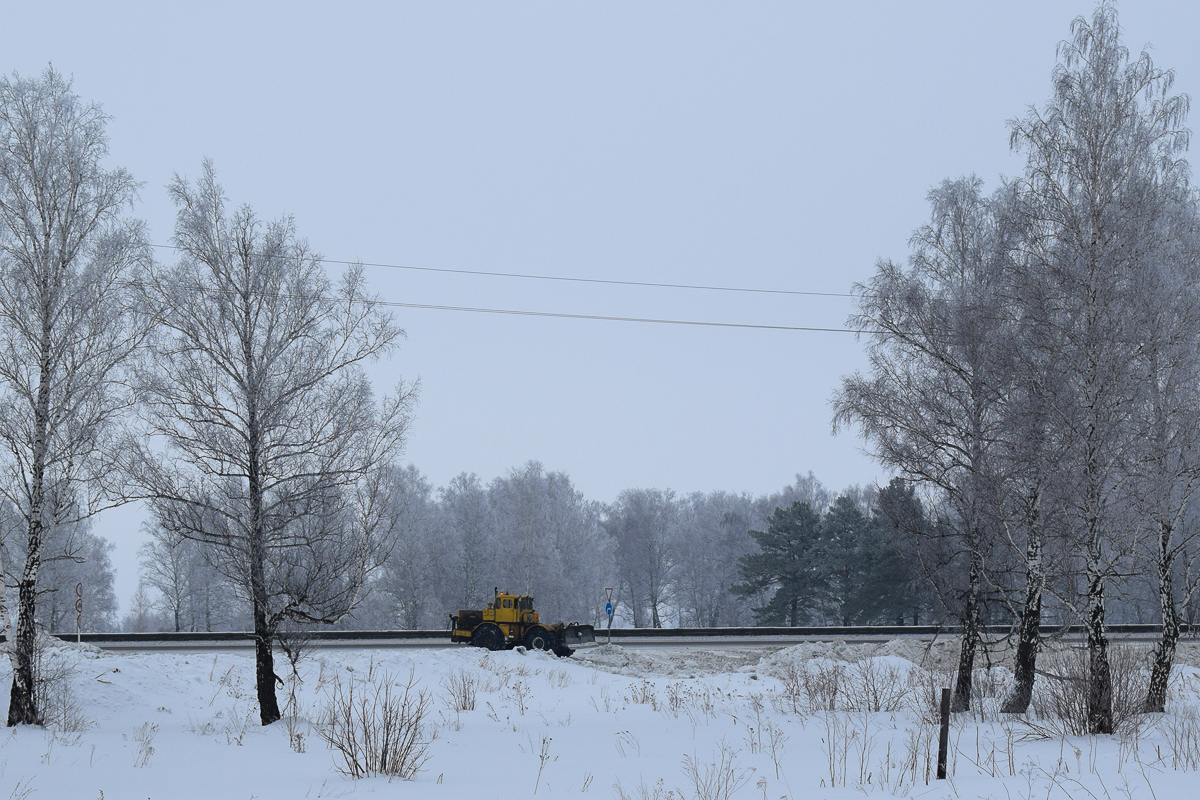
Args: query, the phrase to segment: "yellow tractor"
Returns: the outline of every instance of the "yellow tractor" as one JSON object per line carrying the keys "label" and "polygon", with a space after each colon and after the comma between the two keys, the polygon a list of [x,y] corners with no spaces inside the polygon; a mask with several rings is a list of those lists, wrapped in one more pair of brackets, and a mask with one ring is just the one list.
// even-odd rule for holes
{"label": "yellow tractor", "polygon": [[569,656],[573,651],[571,647],[595,642],[593,625],[555,623],[550,625],[540,622],[538,612],[534,610],[532,595],[512,595],[501,591],[494,589],[494,601],[481,610],[459,610],[457,615],[450,615],[452,642],[467,643],[493,651],[510,648],[521,645],[531,650],[548,650],[559,656]]}

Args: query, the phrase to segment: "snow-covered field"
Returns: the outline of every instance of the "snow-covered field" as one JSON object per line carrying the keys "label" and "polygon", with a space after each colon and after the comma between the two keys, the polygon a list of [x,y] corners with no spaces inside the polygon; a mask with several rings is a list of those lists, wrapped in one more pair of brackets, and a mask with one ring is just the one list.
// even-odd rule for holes
{"label": "snow-covered field", "polygon": [[[929,698],[949,677],[951,642],[927,655],[911,641],[880,646],[803,645],[787,648],[637,650],[603,646],[561,660],[541,652],[457,650],[317,650],[300,665],[296,720],[263,728],[257,725],[250,654],[108,654],[87,646],[55,645],[44,660],[66,680],[46,693],[72,732],[26,728],[0,732],[0,798],[153,798],[325,798],[369,795],[453,799],[577,795],[641,798],[720,798],[794,798],[859,796],[1041,798],[1195,797],[1199,793],[1200,709],[1200,671],[1186,665],[1177,670],[1170,713],[1111,737],[1046,736],[1043,723],[1000,718],[993,709],[1008,673],[999,668],[980,674],[983,711],[955,718],[951,732],[951,780],[932,781],[937,739]],[[323,742],[316,725],[336,686],[370,696],[369,683],[409,683],[427,695],[427,760],[413,780],[347,777],[341,757]],[[454,687],[475,689],[474,710],[455,709]]]}

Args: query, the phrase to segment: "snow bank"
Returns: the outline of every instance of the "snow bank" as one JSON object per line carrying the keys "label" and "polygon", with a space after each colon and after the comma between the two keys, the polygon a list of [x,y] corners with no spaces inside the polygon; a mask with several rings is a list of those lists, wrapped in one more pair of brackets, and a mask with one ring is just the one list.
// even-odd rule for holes
{"label": "snow bank", "polygon": [[[987,710],[956,716],[951,733],[951,782],[931,781],[937,731],[923,707],[894,693],[922,692],[927,685],[899,680],[906,674],[940,681],[953,641],[925,649],[905,641],[882,645],[808,644],[784,648],[593,648],[561,660],[540,652],[485,652],[474,649],[326,649],[301,663],[294,723],[258,726],[250,653],[104,653],[88,647],[52,646],[53,657],[68,667],[66,684],[83,724],[63,733],[25,727],[0,735],[0,797],[156,800],[247,798],[262,800],[373,795],[462,800],[578,795],[692,800],[698,782],[721,770],[738,786],[734,800],[881,797],[1150,797],[1161,800],[1194,796],[1194,772],[1200,769],[1200,669],[1181,667],[1171,688],[1171,713],[1145,719],[1138,737],[1072,737],[1044,742],[1029,737],[1021,722]],[[361,680],[370,673],[403,683],[412,675],[430,700],[429,760],[413,781],[353,780],[338,772],[339,762],[315,728],[335,680]],[[799,691],[795,669],[814,675],[840,670],[851,682],[833,712],[788,693]],[[447,686],[454,680],[469,682],[477,694],[474,709],[456,709]],[[854,681],[874,680],[880,712],[865,710]],[[9,679],[3,660],[0,681]]]}
{"label": "snow bank", "polygon": [[619,645],[604,644],[593,648],[580,649],[572,658],[574,662],[587,665],[606,672],[637,677],[656,676],[686,678],[752,670],[762,658],[763,647],[734,648],[680,647],[675,646],[659,649],[625,648]]}

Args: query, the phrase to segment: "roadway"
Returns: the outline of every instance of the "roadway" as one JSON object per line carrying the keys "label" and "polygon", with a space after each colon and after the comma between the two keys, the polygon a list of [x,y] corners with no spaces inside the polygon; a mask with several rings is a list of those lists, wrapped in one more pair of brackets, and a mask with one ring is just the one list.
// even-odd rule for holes
{"label": "roadway", "polygon": [[[827,642],[840,641],[850,644],[882,643],[899,638],[927,640],[958,634],[956,629],[927,626],[853,626],[855,627],[660,629],[612,629],[613,644],[633,649],[682,647],[712,649],[763,647],[781,648],[807,642]],[[173,652],[214,652],[251,650],[254,644],[252,634],[245,632],[179,633],[86,633],[79,637],[82,641],[112,651]],[[405,648],[438,649],[467,646],[449,642],[448,631],[346,631],[318,630],[310,634],[310,647],[318,649],[384,649]],[[1109,628],[1109,638],[1127,641],[1155,641],[1158,637],[1157,625],[1114,625]],[[1060,636],[1069,640],[1082,640],[1084,631],[1076,625],[1069,629],[1045,626],[1043,636]],[[1009,633],[1008,627],[992,626],[986,631],[991,638]],[[607,642],[607,631],[596,630],[597,643]],[[60,638],[74,642],[76,635],[56,634]]]}

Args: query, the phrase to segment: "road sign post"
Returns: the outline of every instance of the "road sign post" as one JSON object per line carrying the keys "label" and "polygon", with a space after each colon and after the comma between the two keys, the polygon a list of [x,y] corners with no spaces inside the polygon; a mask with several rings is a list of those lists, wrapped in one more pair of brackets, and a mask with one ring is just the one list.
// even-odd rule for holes
{"label": "road sign post", "polygon": [[75,592],[77,596],[75,603],[75,609],[77,612],[77,643],[81,643],[82,616],[83,604],[82,593],[83,585],[80,581],[75,588]]}
{"label": "road sign post", "polygon": [[612,602],[613,587],[605,587],[606,597],[607,600],[605,610],[608,619],[607,623],[608,639],[608,644],[611,645],[612,641],[611,634],[614,612],[614,608]]}

